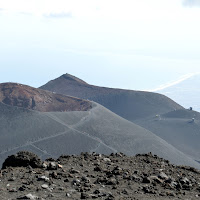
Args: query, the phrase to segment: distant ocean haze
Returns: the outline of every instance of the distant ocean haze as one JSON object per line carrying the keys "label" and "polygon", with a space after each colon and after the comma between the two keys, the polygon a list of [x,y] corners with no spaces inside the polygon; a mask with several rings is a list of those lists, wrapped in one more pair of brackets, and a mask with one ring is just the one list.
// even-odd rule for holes
{"label": "distant ocean haze", "polygon": [[194,110],[199,111],[200,111],[200,74],[198,73],[194,73],[194,74],[185,79],[174,84],[170,86],[160,90],[155,91],[158,92],[167,96],[183,106],[183,107],[187,108],[192,107]]}

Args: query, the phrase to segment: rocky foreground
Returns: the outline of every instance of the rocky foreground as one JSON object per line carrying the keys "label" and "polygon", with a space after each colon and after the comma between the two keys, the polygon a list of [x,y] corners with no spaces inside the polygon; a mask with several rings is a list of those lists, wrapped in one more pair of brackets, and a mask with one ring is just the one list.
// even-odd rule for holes
{"label": "rocky foreground", "polygon": [[200,199],[200,171],[190,167],[171,165],[168,161],[151,154],[136,155],[135,157],[128,157],[121,153],[113,154],[109,156],[93,153],[94,154],[84,153],[78,156],[73,156],[64,155],[55,160],[51,158],[43,162],[35,154],[28,152],[21,152],[6,159],[0,172],[0,199],[4,200],[25,199],[74,199],[105,199],[109,200],[116,199],[188,199]]}

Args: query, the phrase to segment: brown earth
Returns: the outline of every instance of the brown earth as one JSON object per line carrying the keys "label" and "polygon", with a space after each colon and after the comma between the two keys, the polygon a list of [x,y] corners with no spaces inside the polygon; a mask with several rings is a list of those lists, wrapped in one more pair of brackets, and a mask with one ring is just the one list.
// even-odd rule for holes
{"label": "brown earth", "polygon": [[89,110],[92,106],[91,102],[77,98],[61,95],[46,91],[39,89],[34,88],[24,85],[16,83],[3,83],[1,84],[0,85],[0,102],[1,102],[8,105],[26,108],[27,109],[36,110],[41,112],[62,111],[85,111]]}
{"label": "brown earth", "polygon": [[[94,154],[83,153],[78,156],[62,156],[55,160],[51,158],[43,162],[34,154],[27,152],[20,152],[17,154],[9,157],[4,163],[4,168],[0,172],[0,195],[2,200],[7,199],[13,200],[16,199],[60,199],[105,199],[109,200],[118,199],[136,199],[141,200],[158,199],[186,199],[190,200],[195,199],[200,199],[200,171],[190,167],[171,165],[168,161],[150,153],[148,154],[137,155],[133,157],[129,157],[121,153],[112,154],[109,156],[93,153]],[[17,161],[18,164],[13,167],[13,163]]]}

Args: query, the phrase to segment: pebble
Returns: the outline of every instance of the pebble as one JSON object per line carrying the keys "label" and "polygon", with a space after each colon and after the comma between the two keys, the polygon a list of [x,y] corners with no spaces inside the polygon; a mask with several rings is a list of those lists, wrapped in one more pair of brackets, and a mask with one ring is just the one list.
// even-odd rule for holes
{"label": "pebble", "polygon": [[104,161],[107,162],[111,162],[111,159],[107,158],[103,158]]}
{"label": "pebble", "polygon": [[16,198],[19,199],[27,199],[34,200],[39,199],[37,196],[33,195],[30,193],[24,196]]}
{"label": "pebble", "polygon": [[49,180],[49,178],[45,176],[40,176],[42,177],[38,178],[38,181],[43,181],[48,182]]}
{"label": "pebble", "polygon": [[54,162],[50,162],[48,166],[48,170],[56,170],[58,167],[56,163]]}
{"label": "pebble", "polygon": [[160,172],[159,176],[158,177],[162,179],[165,179],[166,180],[170,178],[163,172]]}
{"label": "pebble", "polygon": [[41,187],[44,189],[48,189],[50,187],[46,184],[43,184]]}

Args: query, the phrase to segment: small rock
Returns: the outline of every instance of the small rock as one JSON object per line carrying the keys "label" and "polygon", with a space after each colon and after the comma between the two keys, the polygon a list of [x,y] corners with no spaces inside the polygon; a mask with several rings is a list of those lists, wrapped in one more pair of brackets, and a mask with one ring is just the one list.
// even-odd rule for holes
{"label": "small rock", "polygon": [[81,181],[86,182],[84,183],[89,183],[90,181],[90,179],[85,176],[82,176]]}
{"label": "small rock", "polygon": [[134,176],[131,176],[131,180],[134,180],[136,182],[140,182],[141,180],[142,179],[138,176],[136,175],[132,175]]}
{"label": "small rock", "polygon": [[175,197],[177,195],[173,192],[169,192],[168,191],[167,196]]}
{"label": "small rock", "polygon": [[10,192],[17,192],[17,189],[15,188],[13,188],[8,191]]}
{"label": "small rock", "polygon": [[144,188],[143,186],[143,191],[146,193],[152,194],[156,194],[156,192],[152,189],[147,186],[145,186]]}
{"label": "small rock", "polygon": [[81,193],[81,199],[86,199],[90,197],[87,193]]}
{"label": "small rock", "polygon": [[76,173],[80,173],[80,171],[76,170],[73,168],[71,170],[70,168],[70,173],[75,174]]}
{"label": "small rock", "polygon": [[44,189],[48,189],[50,187],[46,184],[43,184],[41,187]]}
{"label": "small rock", "polygon": [[49,192],[48,197],[55,197],[54,194],[50,193]]}
{"label": "small rock", "polygon": [[128,192],[125,188],[122,192],[123,194],[128,195]]}
{"label": "small rock", "polygon": [[67,197],[71,197],[71,194],[67,193],[66,194]]}
{"label": "small rock", "polygon": [[100,194],[100,190],[96,189],[94,192],[94,194]]}
{"label": "small rock", "polygon": [[58,190],[63,191],[64,191],[64,187],[59,187]]}
{"label": "small rock", "polygon": [[148,177],[144,177],[142,181],[142,183],[151,183],[151,179]]}
{"label": "small rock", "polygon": [[170,178],[163,172],[160,172],[159,176],[158,177],[158,178],[167,180],[168,179]]}
{"label": "small rock", "polygon": [[78,179],[74,179],[72,182],[73,185],[75,185],[79,186],[80,184],[80,180]]}
{"label": "small rock", "polygon": [[117,180],[114,178],[109,179],[106,183],[106,185],[116,185],[117,184]]}
{"label": "small rock", "polygon": [[52,178],[57,179],[58,178],[58,174],[54,171],[51,175]]}
{"label": "small rock", "polygon": [[173,187],[177,187],[178,183],[174,181],[172,181],[170,185]]}
{"label": "small rock", "polygon": [[38,178],[38,181],[42,181],[49,182],[49,178],[45,176],[40,176],[42,177]]}
{"label": "small rock", "polygon": [[114,168],[112,172],[112,174],[117,175],[121,175],[122,173],[122,169],[118,166]]}
{"label": "small rock", "polygon": [[23,185],[18,189],[21,191],[25,191],[27,187],[24,185]]}
{"label": "small rock", "polygon": [[159,183],[163,183],[163,180],[162,180],[156,176],[151,176],[150,179],[154,181],[156,181],[154,182],[161,184]]}
{"label": "small rock", "polygon": [[186,178],[180,178],[180,180],[179,180],[181,184],[190,184],[190,183],[189,179],[185,177]]}
{"label": "small rock", "polygon": [[101,170],[103,169],[99,166],[96,166],[94,169],[94,171],[99,172],[103,171]]}
{"label": "small rock", "polygon": [[15,181],[17,179],[14,177],[12,177],[7,180],[9,181]]}
{"label": "small rock", "polygon": [[40,199],[38,197],[29,193],[30,194],[28,194],[24,196],[16,198],[18,199],[28,199],[33,200]]}
{"label": "small rock", "polygon": [[48,166],[48,170],[56,170],[58,167],[56,163],[54,162],[50,162]]}
{"label": "small rock", "polygon": [[43,168],[47,168],[48,166],[44,161],[42,165]]}
{"label": "small rock", "polygon": [[63,168],[63,166],[59,164],[58,165],[59,168]]}
{"label": "small rock", "polygon": [[104,158],[102,159],[106,162],[110,162],[112,161],[108,158]]}

